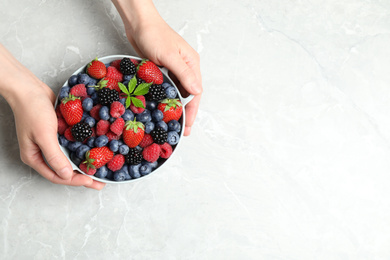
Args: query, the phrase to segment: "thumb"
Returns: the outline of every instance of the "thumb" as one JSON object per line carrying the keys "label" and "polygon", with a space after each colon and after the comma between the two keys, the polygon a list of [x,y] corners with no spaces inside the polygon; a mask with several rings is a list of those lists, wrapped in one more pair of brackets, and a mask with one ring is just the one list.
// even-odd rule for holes
{"label": "thumb", "polygon": [[191,66],[191,62],[187,62],[178,54],[172,57],[171,56],[169,60],[164,60],[164,64],[161,64],[164,66],[176,76],[176,77],[187,92],[191,94],[196,95],[200,94],[202,90],[201,87],[200,81]]}
{"label": "thumb", "polygon": [[63,179],[69,179],[72,177],[73,169],[68,160],[64,154],[61,150],[59,146],[56,134],[52,134],[47,133],[40,136],[40,139],[35,141],[40,148],[47,162],[50,166],[56,173],[60,177]]}

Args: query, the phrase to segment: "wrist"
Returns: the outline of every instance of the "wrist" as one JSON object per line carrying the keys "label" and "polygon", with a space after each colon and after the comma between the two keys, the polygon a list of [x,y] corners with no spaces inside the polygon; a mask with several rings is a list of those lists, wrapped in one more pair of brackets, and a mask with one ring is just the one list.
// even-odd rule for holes
{"label": "wrist", "polygon": [[154,5],[152,0],[112,0],[112,2],[115,6],[119,13],[123,22],[126,32],[132,35],[136,35],[141,29],[140,28],[148,24],[152,20],[156,18],[161,17],[158,12]]}

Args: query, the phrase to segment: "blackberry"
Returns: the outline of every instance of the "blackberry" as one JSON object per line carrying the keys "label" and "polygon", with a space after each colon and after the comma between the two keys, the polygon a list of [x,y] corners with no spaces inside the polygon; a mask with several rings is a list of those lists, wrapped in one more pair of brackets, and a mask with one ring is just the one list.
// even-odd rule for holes
{"label": "blackberry", "polygon": [[137,78],[137,86],[141,84],[142,83],[146,83],[143,79],[139,78]]}
{"label": "blackberry", "polygon": [[98,103],[99,103],[105,106],[109,105],[115,101],[119,101],[119,94],[116,90],[107,88],[102,88],[102,89],[98,91]]}
{"label": "blackberry", "polygon": [[167,131],[166,131],[162,128],[161,127],[157,127],[157,128],[152,131],[151,130],[151,135],[153,139],[154,142],[158,144],[163,144],[168,141],[167,140],[168,138]]}
{"label": "blackberry", "polygon": [[148,94],[145,96],[147,101],[158,101],[162,100],[166,98],[166,93],[162,85],[156,85],[154,84],[150,86]]}
{"label": "blackberry", "polygon": [[76,141],[82,142],[86,139],[92,135],[92,130],[88,123],[80,123],[80,122],[72,126],[71,131],[72,135]]}
{"label": "blackberry", "polygon": [[137,165],[141,163],[142,161],[143,155],[142,157],[142,152],[136,148],[130,148],[128,153],[125,157],[125,163],[131,165]]}
{"label": "blackberry", "polygon": [[124,75],[128,75],[135,74],[136,72],[136,67],[133,63],[129,58],[123,58],[120,63],[120,70]]}

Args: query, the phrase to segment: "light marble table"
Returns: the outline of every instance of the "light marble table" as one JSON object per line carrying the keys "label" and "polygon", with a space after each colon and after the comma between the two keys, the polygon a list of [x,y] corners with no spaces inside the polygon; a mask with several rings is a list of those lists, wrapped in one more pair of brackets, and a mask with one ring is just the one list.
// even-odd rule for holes
{"label": "light marble table", "polygon": [[[163,18],[201,54],[204,93],[196,123],[191,136],[183,139],[179,152],[168,162],[165,170],[141,181],[124,185],[108,185],[101,191],[54,185],[23,164],[20,159],[12,111],[4,99],[0,99],[0,259],[370,259],[390,259],[390,2],[386,0],[349,0],[309,1],[254,0],[230,1],[213,0],[183,1],[166,0],[155,2]],[[126,39],[120,18],[110,1],[3,1],[0,10],[0,40],[16,57],[56,92],[74,70],[97,56],[116,54],[135,54]]]}

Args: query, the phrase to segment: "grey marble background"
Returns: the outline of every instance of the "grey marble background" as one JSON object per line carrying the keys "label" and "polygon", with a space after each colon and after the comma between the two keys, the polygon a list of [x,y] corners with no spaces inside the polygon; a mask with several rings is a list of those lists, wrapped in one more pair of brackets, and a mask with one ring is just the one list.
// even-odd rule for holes
{"label": "grey marble background", "polygon": [[[5,100],[0,98],[0,259],[328,259],[390,259],[390,2],[386,0],[303,0],[299,1],[261,0],[224,1],[218,0],[154,1],[163,18],[201,54],[204,93],[197,120],[190,137],[183,139],[180,149],[166,164],[166,169],[145,180],[124,185],[108,185],[101,191],[52,184],[21,162],[12,112]],[[119,15],[110,1],[50,1],[46,0],[6,1],[0,4],[0,41],[24,64],[56,92],[73,71],[97,56],[116,54],[135,54],[125,36]]]}

